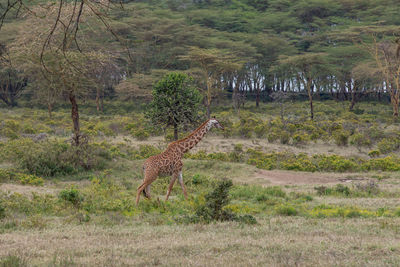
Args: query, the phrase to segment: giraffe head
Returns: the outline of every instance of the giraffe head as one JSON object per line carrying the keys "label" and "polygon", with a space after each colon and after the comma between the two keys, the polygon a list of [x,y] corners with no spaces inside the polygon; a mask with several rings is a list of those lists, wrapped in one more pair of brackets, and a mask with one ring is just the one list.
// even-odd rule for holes
{"label": "giraffe head", "polygon": [[224,128],[214,116],[213,118],[211,118],[208,122],[208,129],[211,129],[212,127],[216,127],[216,128],[224,130]]}

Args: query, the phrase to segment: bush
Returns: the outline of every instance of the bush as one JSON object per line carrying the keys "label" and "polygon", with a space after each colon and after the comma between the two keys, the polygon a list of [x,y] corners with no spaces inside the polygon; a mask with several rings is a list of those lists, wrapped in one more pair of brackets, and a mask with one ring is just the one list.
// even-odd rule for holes
{"label": "bush", "polygon": [[4,218],[5,218],[6,214],[5,213],[5,209],[1,201],[0,202],[0,220]]}
{"label": "bush", "polygon": [[205,197],[205,204],[201,205],[196,208],[195,216],[189,219],[193,222],[204,222],[209,223],[213,221],[236,221],[246,223],[255,224],[256,220],[253,216],[249,215],[239,216],[234,213],[229,209],[223,208],[228,205],[230,201],[229,196],[229,191],[233,184],[231,180],[222,180],[216,187],[213,191],[209,192]]}
{"label": "bush", "polygon": [[375,158],[379,156],[381,155],[379,154],[381,154],[379,150],[372,150],[368,152],[368,154],[371,158]]}
{"label": "bush", "polygon": [[150,135],[150,133],[144,129],[139,129],[132,131],[132,135],[137,139],[142,141],[143,140],[147,140]]}
{"label": "bush", "polygon": [[367,146],[367,147],[371,146],[371,141],[368,137],[363,135],[363,134],[360,133],[356,133],[351,136],[350,137],[350,144],[355,145],[353,146],[360,147]]}
{"label": "bush", "polygon": [[351,193],[351,189],[348,187],[341,184],[337,184],[335,187],[331,187],[331,188],[324,186],[318,186],[313,188],[317,191],[317,194],[321,196],[326,195],[340,195],[349,196]]}
{"label": "bush", "polygon": [[397,138],[393,138],[393,137],[391,138],[384,138],[377,144],[379,151],[383,154],[385,154],[398,150],[400,146],[400,140]]}
{"label": "bush", "polygon": [[41,186],[45,183],[44,182],[43,178],[39,177],[38,177],[35,175],[22,175],[19,180],[21,184],[26,185],[26,184],[30,185]]}
{"label": "bush", "polygon": [[349,137],[349,133],[346,131],[341,130],[337,130],[333,132],[332,136],[334,140],[336,145],[341,146],[347,146]]}
{"label": "bush", "polygon": [[307,135],[306,134],[298,133],[296,134],[292,137],[292,141],[293,145],[298,146],[307,144],[307,143],[309,139]]}
{"label": "bush", "polygon": [[282,132],[279,139],[280,139],[280,143],[283,144],[288,144],[290,140],[290,136],[288,132],[284,131],[282,131]]}
{"label": "bush", "polygon": [[81,204],[84,199],[79,190],[73,187],[72,187],[68,189],[61,190],[59,194],[59,199],[63,200],[64,201],[72,203],[75,207],[79,208]]}
{"label": "bush", "polygon": [[106,154],[102,147],[87,144],[77,147],[56,140],[36,143],[29,139],[18,139],[7,143],[4,148],[4,151],[7,156],[7,159],[17,163],[20,168],[26,170],[30,173],[40,176],[52,176],[60,174],[64,175],[74,173],[81,168],[88,170],[89,169],[100,169],[104,167],[104,160],[103,158]]}
{"label": "bush", "polygon": [[289,216],[295,216],[299,213],[298,212],[293,206],[287,205],[281,205],[275,208],[275,210],[276,214],[280,215]]}
{"label": "bush", "polygon": [[257,138],[262,138],[266,136],[268,130],[268,126],[265,124],[260,124],[262,125],[257,125],[254,129],[254,133],[255,133]]}
{"label": "bush", "polygon": [[130,151],[129,153],[131,158],[135,160],[140,159],[146,159],[151,156],[159,154],[161,151],[161,150],[151,145],[140,145],[139,148],[139,150]]}

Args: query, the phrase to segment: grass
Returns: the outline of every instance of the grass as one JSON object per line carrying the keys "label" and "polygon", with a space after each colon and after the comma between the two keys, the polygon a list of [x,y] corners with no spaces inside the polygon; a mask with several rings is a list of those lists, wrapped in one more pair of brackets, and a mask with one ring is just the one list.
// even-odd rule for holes
{"label": "grass", "polygon": [[122,266],[126,265],[145,266],[153,265],[170,266],[178,265],[225,266],[239,266],[248,265],[263,266],[267,265],[282,266],[330,266],[334,265],[357,266],[377,266],[383,264],[393,266],[400,264],[399,253],[400,248],[396,237],[399,233],[399,219],[384,218],[373,221],[361,218],[343,219],[308,219],[300,217],[277,217],[267,217],[254,226],[245,226],[234,223],[222,223],[206,225],[199,224],[191,225],[151,225],[140,220],[131,220],[115,223],[111,226],[101,227],[94,223],[89,225],[55,224],[45,231],[28,230],[0,235],[2,246],[1,255],[5,257],[10,254],[17,255],[18,251],[24,251],[24,257],[28,259],[31,265],[49,265],[56,259],[67,259],[77,265],[104,266]]}
{"label": "grass", "polygon": [[[185,201],[179,185],[175,185],[169,202],[164,202],[165,193],[171,177],[160,177],[152,185],[152,200],[141,199],[139,206],[135,206],[136,189],[142,180],[141,166],[145,158],[166,146],[165,138],[155,131],[148,140],[138,141],[129,133],[133,128],[148,129],[142,124],[137,124],[142,115],[125,107],[130,113],[118,112],[118,105],[111,105],[106,115],[96,116],[93,107],[83,108],[82,127],[91,137],[102,167],[84,169],[74,172],[60,172],[45,148],[40,155],[47,165],[55,169],[53,176],[42,174],[33,175],[13,161],[0,160],[0,266],[147,266],[151,265],[172,266],[178,265],[223,266],[359,266],[400,265],[398,237],[400,233],[400,176],[398,172],[385,172],[373,169],[374,166],[390,166],[391,162],[382,161],[387,155],[370,158],[368,151],[376,148],[378,142],[374,141],[372,147],[338,146],[331,140],[320,139],[297,145],[269,142],[266,136],[259,138],[222,137],[218,132],[208,134],[193,152],[194,157],[184,159],[183,177],[190,197]],[[61,108],[54,112],[54,117],[51,121],[44,110],[30,110],[17,108],[0,114],[0,120],[5,120],[10,131],[2,132],[18,138],[11,142],[3,136],[0,140],[0,156],[13,143],[22,142],[21,134],[47,132],[55,145],[63,147],[70,131],[69,111]],[[252,114],[258,123],[271,122],[272,130],[283,129],[293,135],[315,130],[311,124],[296,125],[289,121],[287,127],[276,119],[279,115],[279,107],[267,103],[258,110],[249,105],[240,114]],[[184,220],[203,214],[198,211],[213,210],[213,203],[206,205],[219,181],[227,178],[234,182],[219,213],[234,218],[242,218],[231,222],[210,222],[206,220]],[[389,121],[390,111],[385,105],[360,103],[360,108],[366,111],[357,117],[361,122],[357,131],[362,130],[368,120],[388,134],[398,130],[398,124]],[[323,102],[316,104],[316,112],[321,123],[330,122],[346,125],[346,120],[352,120],[355,114],[342,111],[339,104]],[[282,156],[280,164],[287,169],[306,170],[323,163],[331,173],[274,170],[270,171],[246,163],[249,149],[253,152],[254,163],[269,167],[269,157]],[[336,173],[346,168],[347,160],[335,156],[358,159],[363,162],[373,158],[371,168],[355,173]],[[303,103],[293,103],[293,108],[289,117],[301,119],[308,107]],[[242,121],[229,110],[216,110],[222,117],[226,115],[236,128]],[[21,155],[29,164],[40,167],[43,162],[26,156],[24,148]],[[320,154],[335,155],[331,160],[312,157]],[[26,142],[27,148],[40,147],[40,142]],[[66,159],[61,151],[56,157]],[[395,150],[390,156],[399,156]],[[31,149],[32,156],[38,150]]]}

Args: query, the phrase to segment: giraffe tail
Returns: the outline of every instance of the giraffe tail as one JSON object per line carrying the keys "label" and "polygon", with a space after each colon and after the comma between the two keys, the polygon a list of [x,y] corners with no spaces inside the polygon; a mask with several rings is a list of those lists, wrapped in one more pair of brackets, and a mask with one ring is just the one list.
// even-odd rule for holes
{"label": "giraffe tail", "polygon": [[[144,177],[145,167],[146,169],[145,165],[145,163],[142,168],[142,176],[144,181]],[[146,192],[146,191],[145,187],[143,191],[142,189],[142,192],[144,196],[144,197],[148,198],[148,196]],[[144,183],[142,184],[137,188],[139,189],[142,185],[143,187]]]}

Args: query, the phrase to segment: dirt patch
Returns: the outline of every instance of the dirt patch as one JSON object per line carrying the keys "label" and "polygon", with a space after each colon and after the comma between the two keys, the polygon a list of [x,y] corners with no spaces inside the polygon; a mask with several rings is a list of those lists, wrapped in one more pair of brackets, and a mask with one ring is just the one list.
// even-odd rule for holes
{"label": "dirt patch", "polygon": [[58,190],[60,189],[45,187],[31,186],[27,185],[9,184],[1,184],[0,186],[0,190],[1,192],[10,193],[17,193],[27,195],[31,195],[32,193],[43,194],[57,194]]}
{"label": "dirt patch", "polygon": [[255,180],[262,184],[281,185],[311,184],[320,184],[337,183],[343,181],[348,174],[326,173],[315,173],[301,172],[283,171],[275,170],[271,171],[265,170],[260,170],[255,173]]}

